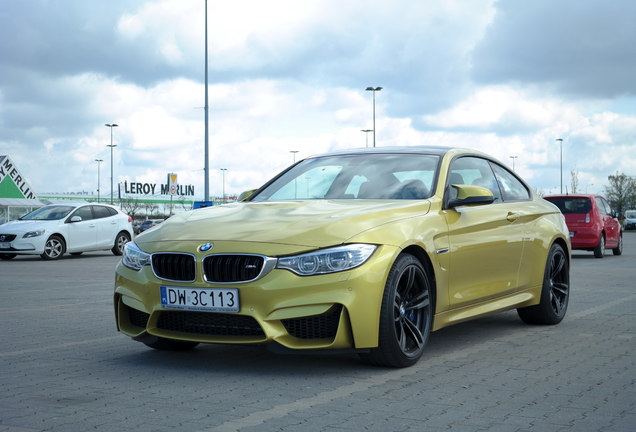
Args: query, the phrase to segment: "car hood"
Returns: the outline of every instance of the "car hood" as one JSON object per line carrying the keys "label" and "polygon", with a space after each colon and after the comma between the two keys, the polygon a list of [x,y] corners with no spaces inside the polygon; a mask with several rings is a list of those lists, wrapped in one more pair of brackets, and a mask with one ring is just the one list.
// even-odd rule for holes
{"label": "car hood", "polygon": [[426,214],[430,207],[430,201],[344,200],[316,200],[310,201],[276,202],[257,202],[237,203],[194,210],[174,216],[150,230],[139,235],[135,241],[141,246],[146,242],[181,241],[229,241],[271,243],[312,247],[317,248],[340,244],[365,231],[398,220]]}
{"label": "car hood", "polygon": [[59,220],[48,221],[36,220],[16,220],[0,225],[0,233],[5,234],[17,234],[34,230],[39,229],[45,229],[60,222]]}

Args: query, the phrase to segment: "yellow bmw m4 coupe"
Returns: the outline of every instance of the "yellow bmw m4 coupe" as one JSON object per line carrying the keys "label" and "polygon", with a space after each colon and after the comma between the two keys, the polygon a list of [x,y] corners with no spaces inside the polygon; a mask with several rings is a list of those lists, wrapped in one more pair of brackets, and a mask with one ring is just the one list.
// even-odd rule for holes
{"label": "yellow bmw m4 coupe", "polygon": [[124,254],[116,270],[114,301],[117,327],[120,332],[157,350],[188,350],[201,343],[240,344],[266,344],[278,351],[344,350],[357,352],[371,364],[395,367],[411,366],[421,358],[431,331],[491,313],[516,309],[522,321],[533,324],[557,324],[565,317],[569,296],[570,245],[568,229],[559,208],[535,195],[523,180],[496,159],[477,151],[437,147],[391,147],[342,151],[310,157],[293,165],[239,202],[195,210],[174,216],[126,244]]}

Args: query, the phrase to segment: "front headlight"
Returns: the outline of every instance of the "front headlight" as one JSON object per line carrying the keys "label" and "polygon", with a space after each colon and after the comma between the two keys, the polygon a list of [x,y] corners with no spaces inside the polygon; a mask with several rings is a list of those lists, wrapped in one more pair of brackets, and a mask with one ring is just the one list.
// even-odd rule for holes
{"label": "front headlight", "polygon": [[28,232],[23,235],[23,238],[31,238],[35,237],[40,236],[43,234],[44,234],[45,230],[41,229],[42,230],[38,230],[30,231]]}
{"label": "front headlight", "polygon": [[135,243],[131,241],[125,244],[124,248],[124,252],[122,258],[122,264],[127,267],[136,271],[141,270],[145,265],[150,265],[151,261],[151,255],[141,250]]}
{"label": "front headlight", "polygon": [[377,246],[368,244],[350,244],[316,251],[300,255],[279,258],[277,263],[276,268],[289,270],[301,276],[306,276],[333,273],[352,269],[361,265],[372,255]]}

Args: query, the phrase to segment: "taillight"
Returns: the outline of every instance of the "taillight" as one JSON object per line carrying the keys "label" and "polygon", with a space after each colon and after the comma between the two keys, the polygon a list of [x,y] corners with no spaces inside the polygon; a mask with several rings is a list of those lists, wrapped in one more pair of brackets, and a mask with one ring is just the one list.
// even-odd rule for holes
{"label": "taillight", "polygon": [[128,217],[128,222],[131,223],[133,222],[133,218],[129,216]]}

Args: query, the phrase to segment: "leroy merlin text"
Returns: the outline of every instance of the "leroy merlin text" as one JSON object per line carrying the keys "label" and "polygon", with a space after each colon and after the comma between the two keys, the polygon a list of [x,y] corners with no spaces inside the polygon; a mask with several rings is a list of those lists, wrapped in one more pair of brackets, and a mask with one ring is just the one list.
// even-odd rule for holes
{"label": "leroy merlin text", "polygon": [[166,184],[159,184],[134,182],[130,182],[125,181],[123,184],[125,194],[152,195],[171,195],[194,196],[194,185],[174,185],[171,187]]}

